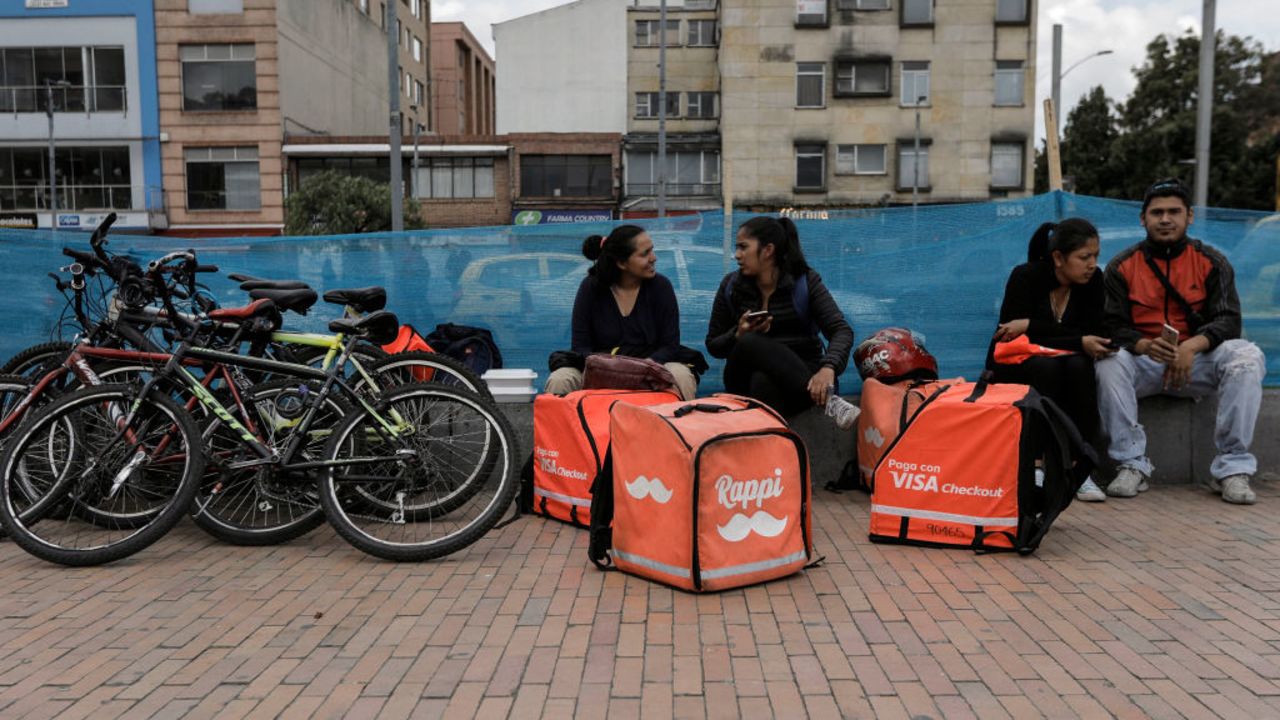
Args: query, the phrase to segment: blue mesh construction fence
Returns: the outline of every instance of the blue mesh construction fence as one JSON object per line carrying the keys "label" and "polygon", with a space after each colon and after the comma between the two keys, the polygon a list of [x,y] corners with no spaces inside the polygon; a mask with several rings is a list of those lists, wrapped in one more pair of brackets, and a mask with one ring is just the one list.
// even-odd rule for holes
{"label": "blue mesh construction fence", "polygon": [[[533,368],[545,380],[547,354],[569,345],[569,320],[575,292],[588,264],[579,249],[588,234],[609,232],[611,222],[564,225],[512,226],[344,236],[188,240],[153,236],[112,235],[110,249],[146,260],[170,250],[193,247],[203,262],[264,277],[300,279],[319,289],[381,285],[388,289],[390,310],[425,333],[443,321],[491,328],[508,366]],[[860,339],[882,326],[907,326],[924,334],[945,375],[978,376],[1010,268],[1025,260],[1027,240],[1041,222],[1071,216],[1085,216],[1101,229],[1103,261],[1144,237],[1137,203],[1057,193],[1017,200],[961,205],[827,211],[796,220],[809,263],[821,273]],[[1268,355],[1268,385],[1280,385],[1280,214],[1211,209],[1197,217],[1190,233],[1223,250],[1233,263],[1244,312],[1245,333]],[[0,354],[6,357],[27,346],[66,334],[59,322],[66,304],[46,274],[67,262],[58,249],[65,244],[87,249],[87,234],[20,231],[0,231],[0,261],[5,269],[7,290],[0,300]],[[670,277],[679,295],[682,343],[702,349],[714,292],[733,263],[726,232],[751,216],[736,212],[728,224],[721,213],[642,221],[656,241],[659,271]],[[340,310],[320,303],[306,317],[289,317],[291,328],[321,330]],[[220,304],[242,304],[244,296],[231,281],[219,276],[209,283]],[[703,392],[720,389],[722,364],[710,358],[713,368],[702,381]],[[853,392],[861,385],[852,366],[841,378],[842,392]]]}

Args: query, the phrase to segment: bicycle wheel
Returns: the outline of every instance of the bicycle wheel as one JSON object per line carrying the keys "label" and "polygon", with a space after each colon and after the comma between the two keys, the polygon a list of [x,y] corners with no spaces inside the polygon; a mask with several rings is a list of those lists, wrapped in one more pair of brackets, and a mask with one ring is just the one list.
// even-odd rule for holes
{"label": "bicycle wheel", "polygon": [[[282,355],[279,359],[300,364],[308,365],[315,368],[320,368],[324,359],[329,351],[324,348],[306,345],[290,344],[280,345]],[[376,346],[366,342],[358,342],[354,348],[352,353],[363,365],[368,366],[386,357],[387,353]]]}
{"label": "bicycle wheel", "polygon": [[[393,354],[364,367],[383,390],[412,383],[430,382],[475,392],[487,400],[493,400],[487,384],[481,378],[459,361],[439,353],[420,351],[412,351]],[[360,393],[367,385],[365,378],[357,373],[352,388]]]}
{"label": "bicycle wheel", "polygon": [[33,376],[49,362],[58,362],[65,358],[73,346],[70,342],[56,341],[39,344],[26,348],[8,359],[0,368],[0,374],[12,374],[28,376]]}
{"label": "bicycle wheel", "polygon": [[[198,431],[188,412],[157,391],[139,399],[136,386],[107,385],[75,391],[41,410],[11,438],[0,461],[0,523],[22,548],[48,562],[75,566],[96,565],[127,557],[149,546],[171,529],[189,508],[203,467]],[[144,517],[148,521],[135,528],[131,522],[110,522],[110,518]],[[85,521],[85,508],[89,509],[97,521]]]}
{"label": "bicycle wheel", "polygon": [[[427,383],[402,386],[387,393],[377,405],[377,416],[364,409],[354,410],[336,430],[326,451],[326,459],[336,464],[320,477],[319,490],[326,516],[337,532],[358,549],[375,556],[396,561],[422,561],[445,556],[472,544],[496,524],[517,493],[518,451],[515,433],[496,405],[466,391]],[[400,434],[394,437],[384,428],[383,419]]]}
{"label": "bicycle wheel", "polygon": [[[314,472],[287,472],[274,464],[237,468],[232,465],[257,457],[222,419],[212,415],[203,429],[206,458],[205,474],[192,509],[194,521],[205,531],[224,542],[241,545],[272,545],[298,538],[322,524],[324,517],[316,490]],[[254,431],[258,440],[281,455],[305,413],[308,395],[318,394],[319,385],[297,380],[281,380],[256,386],[244,394],[241,404],[223,403],[239,422]],[[350,408],[338,398],[332,395],[326,397],[309,427],[307,437],[292,461],[320,460],[333,431]]]}

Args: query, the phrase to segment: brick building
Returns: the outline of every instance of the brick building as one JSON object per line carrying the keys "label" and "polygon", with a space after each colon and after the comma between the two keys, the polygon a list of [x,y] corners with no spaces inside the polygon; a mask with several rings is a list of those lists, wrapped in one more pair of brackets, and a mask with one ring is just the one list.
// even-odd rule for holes
{"label": "brick building", "polygon": [[461,21],[431,24],[431,85],[433,127],[439,135],[490,135],[496,132],[495,94],[496,90],[495,63],[484,48],[465,25]]}

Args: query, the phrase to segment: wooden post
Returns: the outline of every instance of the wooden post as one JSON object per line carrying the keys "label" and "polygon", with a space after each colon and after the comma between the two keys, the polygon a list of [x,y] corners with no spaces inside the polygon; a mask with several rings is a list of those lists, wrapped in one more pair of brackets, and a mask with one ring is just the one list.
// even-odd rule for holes
{"label": "wooden post", "polygon": [[1044,101],[1044,113],[1046,132],[1046,149],[1049,178],[1049,191],[1063,190],[1063,184],[1059,141],[1058,130],[1055,119],[1053,102],[1051,98]]}

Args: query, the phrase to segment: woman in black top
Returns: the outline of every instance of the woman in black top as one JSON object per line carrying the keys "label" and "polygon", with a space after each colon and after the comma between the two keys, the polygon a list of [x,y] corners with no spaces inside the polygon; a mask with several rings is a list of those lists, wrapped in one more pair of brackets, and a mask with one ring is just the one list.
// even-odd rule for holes
{"label": "woman in black top", "polygon": [[[674,290],[669,280],[657,272],[653,241],[644,229],[632,224],[616,227],[607,237],[592,235],[583,242],[582,253],[594,263],[579,287],[573,306],[571,344],[574,352],[584,357],[593,353],[610,353],[650,359],[662,364],[671,372],[682,397],[687,400],[696,397],[698,379],[688,364],[676,361],[681,353],[679,330],[679,309]],[[572,367],[562,367],[551,372],[544,391],[561,395],[580,389],[583,383],[582,371]]]}
{"label": "woman in black top", "polygon": [[[858,409],[834,393],[836,378],[845,368],[853,342],[853,332],[817,272],[809,268],[802,253],[795,224],[787,218],[756,217],[741,225],[737,237],[735,257],[740,269],[726,276],[715,296],[706,341],[710,355],[727,359],[723,379],[727,391],[756,398],[787,416],[816,405],[822,405],[844,430],[852,427]],[[829,343],[824,349],[819,330]]]}
{"label": "woman in black top", "polygon": [[[1033,344],[1072,352],[1066,355],[1032,357],[1018,364],[1001,364],[989,361],[998,382],[1028,384],[1060,406],[1077,426],[1086,440],[1094,439],[1099,422],[1093,361],[1114,353],[1109,339],[1104,336],[1104,293],[1102,273],[1098,271],[1099,241],[1097,229],[1085,219],[1072,218],[1056,223],[1045,223],[1035,232],[1028,246],[1028,262],[1013,269],[1006,286],[994,341],[1009,341],[1025,334]],[[1078,493],[1079,500],[1102,501],[1106,495],[1088,478]]]}

